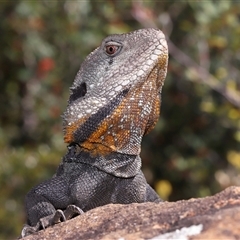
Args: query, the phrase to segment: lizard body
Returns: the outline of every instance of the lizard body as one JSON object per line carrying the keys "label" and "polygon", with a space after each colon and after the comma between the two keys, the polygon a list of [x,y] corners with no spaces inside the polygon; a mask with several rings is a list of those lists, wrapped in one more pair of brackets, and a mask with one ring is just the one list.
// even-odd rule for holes
{"label": "lizard body", "polygon": [[23,237],[48,226],[67,219],[90,209],[110,203],[126,203],[153,201],[161,201],[157,194],[147,183],[141,169],[140,149],[143,135],[149,132],[156,124],[160,111],[160,95],[167,71],[168,53],[167,45],[164,35],[160,30],[152,29],[142,29],[126,34],[112,35],[104,39],[99,47],[89,54],[81,66],[72,85],[68,105],[63,117],[64,139],[69,145],[68,150],[54,176],[50,179],[33,188],[26,196],[26,208],[28,221],[22,232]]}

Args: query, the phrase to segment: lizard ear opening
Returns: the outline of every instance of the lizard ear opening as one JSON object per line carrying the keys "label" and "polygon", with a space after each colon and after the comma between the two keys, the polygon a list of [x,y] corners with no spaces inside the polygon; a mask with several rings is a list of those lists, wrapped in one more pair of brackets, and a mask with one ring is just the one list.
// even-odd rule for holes
{"label": "lizard ear opening", "polygon": [[71,89],[72,93],[70,96],[69,101],[70,103],[80,98],[85,96],[87,92],[87,90],[86,83],[84,82],[80,84],[81,85],[76,88]]}

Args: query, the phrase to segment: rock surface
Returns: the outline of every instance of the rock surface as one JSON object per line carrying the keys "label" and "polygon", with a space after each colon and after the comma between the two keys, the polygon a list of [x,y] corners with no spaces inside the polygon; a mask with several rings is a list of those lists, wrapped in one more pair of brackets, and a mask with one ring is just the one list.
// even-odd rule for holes
{"label": "rock surface", "polygon": [[23,238],[25,240],[37,240],[48,239],[54,240],[65,239],[69,240],[76,239],[98,239],[111,240],[115,239],[122,240],[149,239],[155,240],[160,239],[190,239],[194,240],[201,239],[240,239],[240,187],[230,187],[225,190],[213,196],[204,198],[185,200],[174,202],[166,202],[158,204],[154,203],[131,204],[127,205],[112,204],[100,207],[89,211],[84,214],[66,222],[55,225],[37,233]]}

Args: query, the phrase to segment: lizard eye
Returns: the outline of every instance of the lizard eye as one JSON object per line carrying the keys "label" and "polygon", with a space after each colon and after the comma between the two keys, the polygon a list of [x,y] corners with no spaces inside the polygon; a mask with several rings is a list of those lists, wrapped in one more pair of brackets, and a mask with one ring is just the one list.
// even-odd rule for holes
{"label": "lizard eye", "polygon": [[106,50],[105,48],[107,54],[109,55],[113,55],[114,54],[118,51],[119,47],[120,46],[111,45],[106,46]]}

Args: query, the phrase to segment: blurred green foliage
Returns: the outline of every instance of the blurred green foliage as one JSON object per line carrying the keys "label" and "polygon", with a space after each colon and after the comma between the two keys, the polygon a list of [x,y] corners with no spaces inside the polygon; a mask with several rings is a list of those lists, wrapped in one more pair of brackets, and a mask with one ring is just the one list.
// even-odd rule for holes
{"label": "blurred green foliage", "polygon": [[88,53],[100,44],[102,39],[109,34],[126,32],[145,27],[156,27],[162,29],[168,38],[170,53],[168,73],[162,96],[161,117],[154,131],[145,137],[142,150],[143,170],[149,182],[164,199],[174,200],[211,195],[231,185],[239,185],[240,181],[240,73],[240,4],[236,1],[117,1],[113,0],[103,1],[41,1],[20,0],[16,1],[0,1],[0,26],[0,111],[0,221],[0,239],[11,239],[19,235],[25,219],[24,210],[24,197],[28,190],[39,182],[52,176],[66,150],[61,129],[61,115],[67,104],[69,89],[80,64]]}

